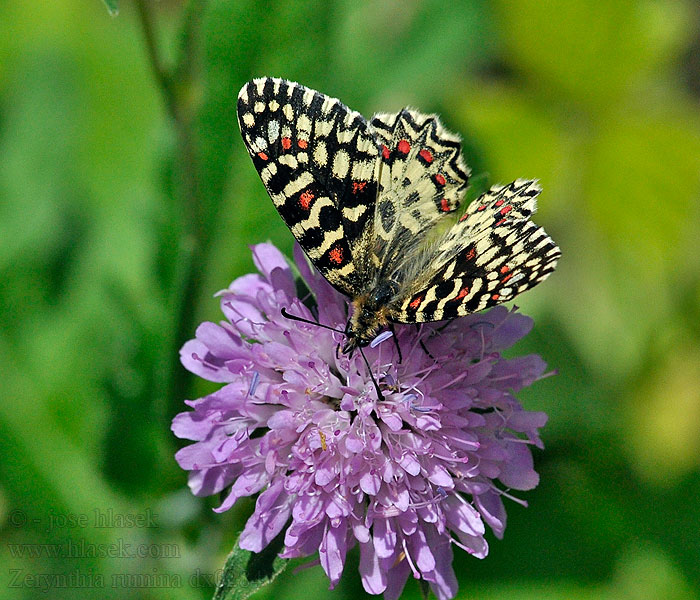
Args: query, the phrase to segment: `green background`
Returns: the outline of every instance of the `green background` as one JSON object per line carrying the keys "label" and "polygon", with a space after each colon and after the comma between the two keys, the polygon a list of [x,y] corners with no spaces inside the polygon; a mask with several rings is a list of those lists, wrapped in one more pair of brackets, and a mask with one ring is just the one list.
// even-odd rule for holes
{"label": "green background", "polygon": [[[122,2],[114,18],[98,0],[4,0],[0,6],[0,592],[2,598],[210,598],[215,577],[253,505],[245,500],[223,516],[210,511],[217,499],[194,499],[172,455],[180,445],[168,428],[184,401],[214,389],[183,372],[176,352],[202,320],[221,318],[213,294],[252,266],[248,245],[270,239],[290,253],[293,239],[273,208],[241,143],[233,111],[239,86],[256,75],[283,76],[337,97],[365,115],[409,105],[440,114],[449,128],[463,135],[468,164],[491,183],[535,176],[544,186],[537,219],[560,245],[564,255],[554,276],[517,302],[537,323],[517,352],[537,352],[560,373],[521,394],[525,407],[551,415],[542,433],[547,448],[535,457],[542,484],[524,495],[531,507],[508,503],[509,522],[503,542],[490,537],[491,553],[483,562],[456,552],[461,599],[687,599],[700,597],[700,16],[695,2],[651,0],[258,1],[240,0]],[[354,556],[339,587],[331,594],[320,568],[284,573],[260,598],[362,597]],[[120,544],[140,545],[152,558],[103,557]],[[159,84],[144,39],[144,21],[151,24],[162,79]],[[51,590],[54,574],[73,575],[73,586]],[[404,598],[420,598],[418,585],[409,580]],[[118,522],[131,513],[151,522]]]}

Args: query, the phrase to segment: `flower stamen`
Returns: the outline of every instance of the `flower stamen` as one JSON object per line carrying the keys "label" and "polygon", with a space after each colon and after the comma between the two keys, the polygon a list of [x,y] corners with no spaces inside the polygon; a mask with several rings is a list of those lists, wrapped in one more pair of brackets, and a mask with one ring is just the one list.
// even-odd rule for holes
{"label": "flower stamen", "polygon": [[251,383],[246,396],[251,397],[254,395],[258,385],[259,384],[260,374],[257,370],[253,372]]}

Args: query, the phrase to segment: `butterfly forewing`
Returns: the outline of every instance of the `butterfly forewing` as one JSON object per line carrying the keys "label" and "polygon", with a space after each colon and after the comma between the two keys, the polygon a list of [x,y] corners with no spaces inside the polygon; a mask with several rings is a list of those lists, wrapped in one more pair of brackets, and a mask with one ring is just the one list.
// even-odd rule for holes
{"label": "butterfly forewing", "polygon": [[261,78],[250,82],[241,90],[238,100],[238,119],[244,141],[263,182],[281,216],[311,260],[331,284],[347,295],[357,295],[369,274],[369,246],[372,240],[379,148],[376,135],[370,131],[367,121],[358,113],[350,110],[339,101],[293,82],[274,78]]}
{"label": "butterfly forewing", "polygon": [[399,322],[424,322],[455,318],[507,301],[543,280],[554,270],[560,251],[551,238],[528,218],[536,209],[536,196],[541,190],[535,181],[518,180],[506,186],[495,186],[471,203],[466,212],[421,260],[417,260],[413,273],[405,273],[405,281],[410,282],[400,293],[391,310],[392,319]]}

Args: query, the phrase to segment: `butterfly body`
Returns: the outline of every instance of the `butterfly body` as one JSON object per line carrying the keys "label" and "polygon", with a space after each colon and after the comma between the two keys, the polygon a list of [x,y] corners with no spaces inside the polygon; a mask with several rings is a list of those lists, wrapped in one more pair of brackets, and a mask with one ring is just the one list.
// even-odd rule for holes
{"label": "butterfly body", "polygon": [[417,323],[455,318],[507,301],[546,278],[553,270],[561,252],[548,235],[528,219],[535,210],[539,186],[535,181],[519,179],[510,184],[494,186],[470,204],[461,215],[457,212],[467,187],[470,171],[463,161],[459,137],[445,130],[437,117],[406,108],[395,114],[377,114],[369,121],[333,98],[284,79],[260,78],[245,84],[238,97],[238,117],[244,142],[276,208],[306,254],[330,284],[351,299],[352,308],[346,329],[345,353],[366,345],[389,323]]}
{"label": "butterfly body", "polygon": [[370,293],[361,295],[351,301],[352,309],[345,332],[347,339],[342,352],[350,354],[356,347],[363,347],[369,344],[383,328],[391,323],[391,311],[390,302],[400,290],[398,283],[390,280],[380,281]]}

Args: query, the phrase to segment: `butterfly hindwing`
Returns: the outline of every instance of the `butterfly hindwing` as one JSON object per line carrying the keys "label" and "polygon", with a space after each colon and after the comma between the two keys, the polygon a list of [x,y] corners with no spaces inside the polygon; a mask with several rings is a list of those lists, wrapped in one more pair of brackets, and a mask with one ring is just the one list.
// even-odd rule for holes
{"label": "butterfly hindwing", "polygon": [[256,168],[277,209],[301,246],[318,269],[340,291],[351,296],[357,295],[371,272],[368,262],[373,228],[379,149],[377,138],[361,115],[347,108],[340,101],[295,83],[275,78],[262,78],[251,81],[242,88],[238,100],[238,118],[243,138]]}
{"label": "butterfly hindwing", "polygon": [[554,270],[560,251],[551,238],[528,218],[536,209],[536,196],[541,190],[535,181],[518,180],[506,186],[495,186],[471,203],[464,215],[426,254],[417,264],[414,275],[405,274],[405,280],[411,282],[395,300],[390,312],[393,320],[406,323],[435,321],[463,316],[509,300],[543,280]]}
{"label": "butterfly hindwing", "polygon": [[381,145],[380,192],[375,211],[375,250],[380,266],[380,277],[391,278],[393,270],[402,259],[411,255],[416,244],[423,240],[425,232],[431,229],[444,215],[457,209],[467,186],[469,170],[462,160],[460,138],[445,130],[436,116],[423,114],[413,110],[403,109],[397,114],[378,114],[371,119],[370,125],[377,135]]}

